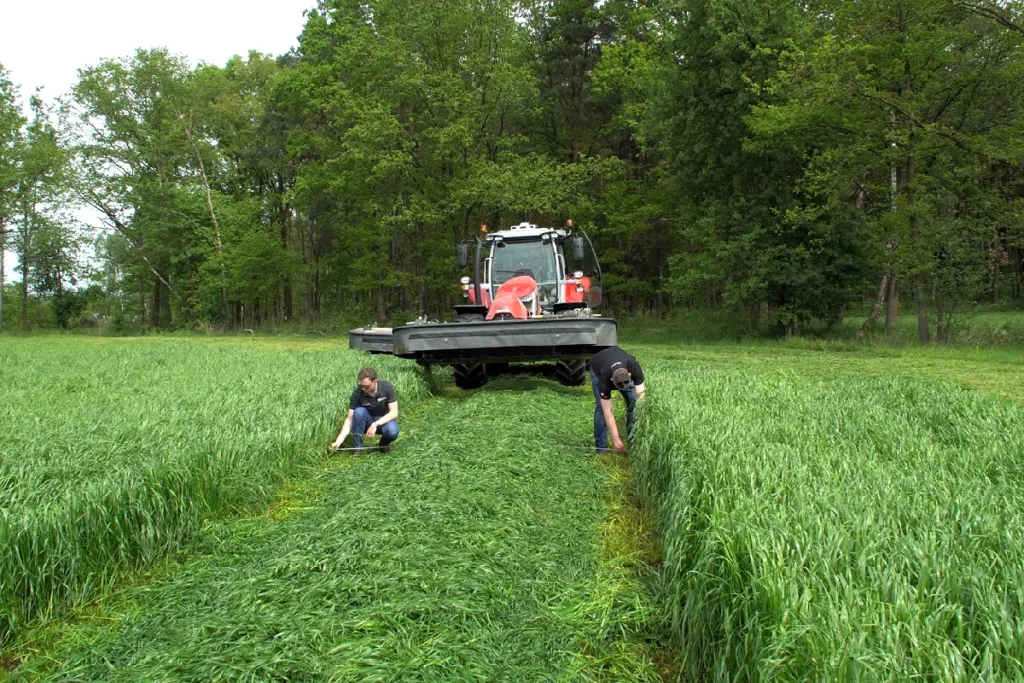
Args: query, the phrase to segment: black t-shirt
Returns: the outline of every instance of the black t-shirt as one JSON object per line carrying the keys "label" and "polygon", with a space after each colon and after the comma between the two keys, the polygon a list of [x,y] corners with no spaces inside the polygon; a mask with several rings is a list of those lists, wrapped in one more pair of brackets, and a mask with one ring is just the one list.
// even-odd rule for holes
{"label": "black t-shirt", "polygon": [[389,411],[389,403],[397,403],[397,395],[392,384],[385,380],[377,380],[378,386],[376,395],[371,397],[363,393],[358,385],[350,397],[350,409],[354,410],[359,407],[366,408],[372,417],[379,418],[385,416]]}
{"label": "black t-shirt", "polygon": [[610,399],[614,387],[611,381],[612,373],[621,367],[625,367],[630,373],[634,384],[642,384],[645,380],[643,371],[636,359],[619,347],[610,347],[599,352],[592,357],[590,367],[598,375],[598,388],[600,396],[605,399]]}

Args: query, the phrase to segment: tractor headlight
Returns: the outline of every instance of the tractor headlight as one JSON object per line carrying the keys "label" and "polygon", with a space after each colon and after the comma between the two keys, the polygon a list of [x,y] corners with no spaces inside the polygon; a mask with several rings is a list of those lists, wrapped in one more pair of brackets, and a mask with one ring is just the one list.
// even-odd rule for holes
{"label": "tractor headlight", "polygon": [[460,283],[464,285],[468,285],[470,282],[470,277],[468,276],[462,276],[460,279]]}

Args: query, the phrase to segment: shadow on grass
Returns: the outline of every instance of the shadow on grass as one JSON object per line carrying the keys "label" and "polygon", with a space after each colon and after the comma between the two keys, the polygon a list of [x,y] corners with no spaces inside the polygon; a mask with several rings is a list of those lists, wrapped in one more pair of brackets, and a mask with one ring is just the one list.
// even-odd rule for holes
{"label": "shadow on grass", "polygon": [[566,396],[580,397],[590,395],[589,386],[589,379],[580,387],[567,387],[557,382],[554,364],[518,365],[513,364],[503,371],[493,376],[489,376],[487,384],[478,389],[464,390],[457,387],[454,383],[451,369],[447,367],[426,367],[422,369],[422,377],[432,396],[441,398],[466,399],[480,393],[506,393],[527,391],[546,390]]}

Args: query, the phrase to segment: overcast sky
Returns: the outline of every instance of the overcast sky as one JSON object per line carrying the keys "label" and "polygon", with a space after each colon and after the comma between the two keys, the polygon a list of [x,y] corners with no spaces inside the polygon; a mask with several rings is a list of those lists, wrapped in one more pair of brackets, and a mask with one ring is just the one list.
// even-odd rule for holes
{"label": "overcast sky", "polygon": [[[187,58],[193,63],[224,64],[233,54],[246,55],[250,49],[279,56],[295,45],[304,23],[303,11],[315,5],[315,0],[271,0],[267,3],[242,0],[173,0],[169,2],[153,3],[136,0],[0,0],[0,63],[6,68],[13,83],[19,86],[24,102],[41,85],[47,102],[69,90],[77,78],[77,69],[96,64],[104,59],[130,56],[138,48],[164,47]],[[14,259],[8,254],[8,277]]]}

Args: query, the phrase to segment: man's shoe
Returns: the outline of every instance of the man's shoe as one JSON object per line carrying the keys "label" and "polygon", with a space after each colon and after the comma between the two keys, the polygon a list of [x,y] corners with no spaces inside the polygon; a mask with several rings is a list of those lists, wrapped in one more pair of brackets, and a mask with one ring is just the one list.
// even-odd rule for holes
{"label": "man's shoe", "polygon": [[378,448],[379,452],[383,453],[385,454],[390,452],[391,450],[391,445],[386,445],[384,446],[379,446]]}

